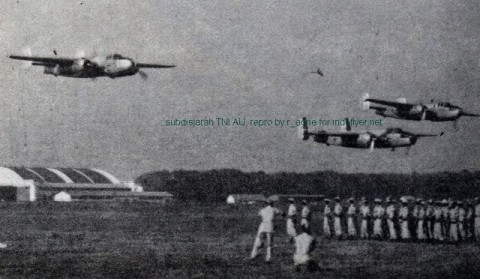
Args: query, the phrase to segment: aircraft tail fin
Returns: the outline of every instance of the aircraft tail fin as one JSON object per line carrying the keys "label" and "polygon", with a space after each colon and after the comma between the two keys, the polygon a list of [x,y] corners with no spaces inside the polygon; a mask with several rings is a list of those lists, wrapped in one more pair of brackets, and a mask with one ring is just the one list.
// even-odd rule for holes
{"label": "aircraft tail fin", "polygon": [[341,132],[350,132],[351,130],[351,126],[350,122],[348,118],[345,118],[343,122],[342,120],[342,125],[340,127]]}
{"label": "aircraft tail fin", "polygon": [[302,119],[302,124],[298,126],[298,137],[305,141],[309,139],[310,135],[309,131],[308,130],[307,119],[308,118],[304,117]]}
{"label": "aircraft tail fin", "polygon": [[370,109],[370,101],[366,101],[368,98],[369,100],[369,93],[365,93],[362,97],[362,107],[364,111],[366,111]]}

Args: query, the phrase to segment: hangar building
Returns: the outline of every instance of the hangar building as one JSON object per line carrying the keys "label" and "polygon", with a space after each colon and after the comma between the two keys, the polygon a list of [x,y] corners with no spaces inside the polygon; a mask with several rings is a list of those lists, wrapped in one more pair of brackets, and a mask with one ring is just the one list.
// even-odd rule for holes
{"label": "hangar building", "polygon": [[48,200],[52,200],[55,195],[61,192],[67,193],[74,200],[153,200],[165,202],[171,201],[173,196],[166,192],[144,192],[142,187],[137,185],[132,182],[123,182],[107,172],[99,169],[89,168],[54,168],[32,167],[0,167],[0,200],[33,201],[37,199]]}

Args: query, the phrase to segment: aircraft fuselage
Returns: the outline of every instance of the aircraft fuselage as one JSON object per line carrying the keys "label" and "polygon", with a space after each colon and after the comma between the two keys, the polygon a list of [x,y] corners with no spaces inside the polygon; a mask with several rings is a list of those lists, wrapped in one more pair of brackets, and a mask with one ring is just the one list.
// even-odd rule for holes
{"label": "aircraft fuselage", "polygon": [[[437,104],[430,104],[422,106],[424,105],[415,106],[409,110],[401,110],[396,108],[390,107],[384,108],[372,107],[377,115],[394,118],[401,119],[418,121],[425,120],[436,122],[449,121],[453,121],[457,119],[461,116],[461,109],[456,107],[450,107],[440,106]],[[425,116],[422,115],[425,113]]]}
{"label": "aircraft fuselage", "polygon": [[44,73],[53,75],[77,78],[93,78],[105,76],[112,78],[135,75],[139,70],[131,59],[127,58],[118,59],[108,58],[103,59],[99,57],[94,58],[89,60],[81,58],[82,59],[76,59],[73,64],[68,66],[52,65],[46,65],[44,69]]}
{"label": "aircraft fuselage", "polygon": [[[363,133],[356,135],[344,135],[340,136],[322,135],[322,133],[314,134],[314,141],[325,144],[328,146],[330,145],[346,147],[353,148],[359,148],[366,149],[370,147],[374,138],[371,133]],[[415,145],[417,138],[404,135],[397,133],[387,133],[380,139],[375,140],[375,148],[390,148],[405,147]]]}

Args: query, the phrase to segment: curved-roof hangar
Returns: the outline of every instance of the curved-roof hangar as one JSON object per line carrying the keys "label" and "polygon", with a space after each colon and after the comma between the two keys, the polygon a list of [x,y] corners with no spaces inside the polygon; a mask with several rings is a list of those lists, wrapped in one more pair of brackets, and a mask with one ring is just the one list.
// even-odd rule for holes
{"label": "curved-roof hangar", "polygon": [[60,183],[105,184],[120,184],[119,180],[109,173],[105,171],[93,168],[54,168],[32,167],[0,167],[0,185],[24,186],[27,180],[32,180],[37,183]]}

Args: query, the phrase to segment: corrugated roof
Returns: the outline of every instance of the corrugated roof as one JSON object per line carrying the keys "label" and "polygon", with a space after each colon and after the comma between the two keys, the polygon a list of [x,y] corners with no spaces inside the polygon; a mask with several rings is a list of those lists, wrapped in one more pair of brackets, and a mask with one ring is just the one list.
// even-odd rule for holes
{"label": "corrugated roof", "polygon": [[26,186],[26,181],[17,173],[11,169],[9,168],[4,167],[0,167],[0,186],[15,186],[19,187],[22,186]]}
{"label": "corrugated roof", "polygon": [[120,181],[112,175],[105,171],[97,169],[79,168],[52,168],[34,167],[30,168],[24,167],[2,167],[3,171],[0,174],[0,183],[8,183],[12,184],[14,182],[7,182],[11,180],[18,184],[25,184],[24,180],[33,180],[38,183],[91,183],[114,184],[120,184]]}

